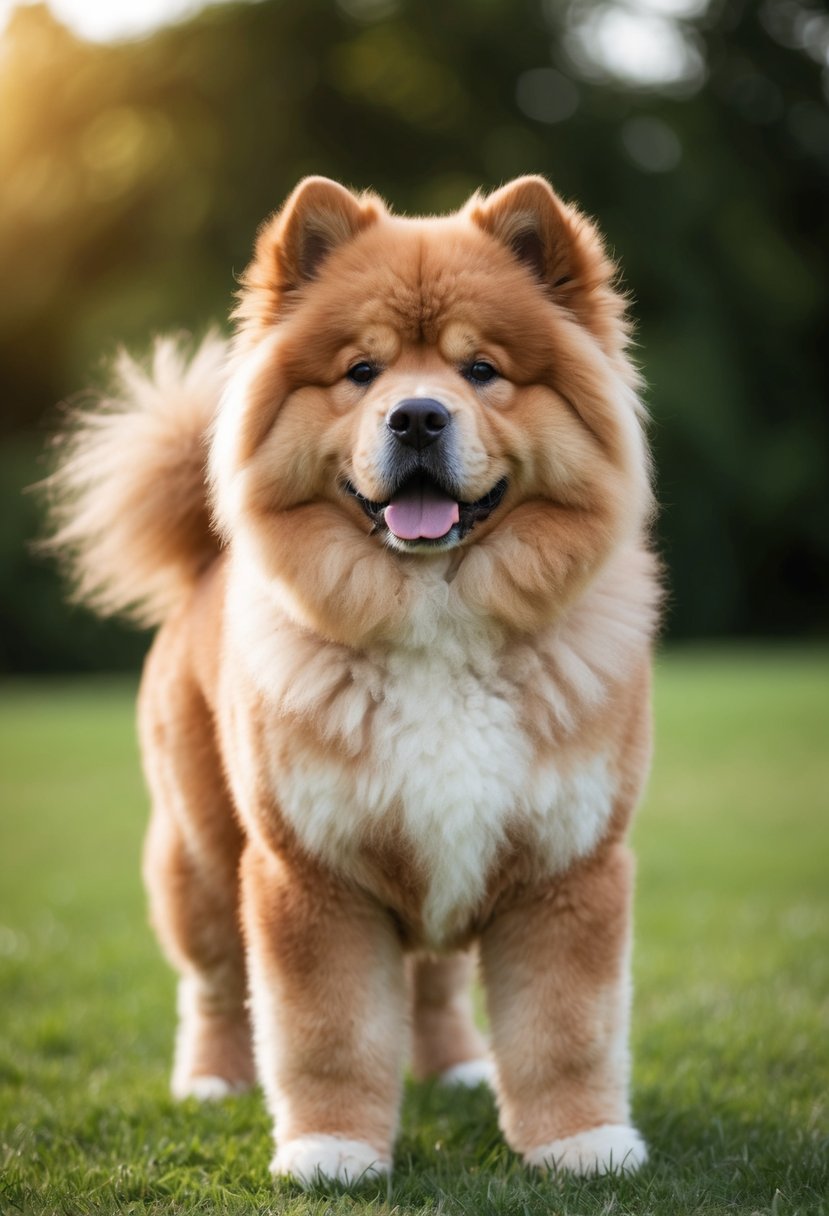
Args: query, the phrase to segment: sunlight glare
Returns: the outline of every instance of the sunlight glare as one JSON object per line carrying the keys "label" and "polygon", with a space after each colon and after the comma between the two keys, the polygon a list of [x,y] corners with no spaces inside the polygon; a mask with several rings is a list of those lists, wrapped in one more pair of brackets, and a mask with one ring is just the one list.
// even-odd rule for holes
{"label": "sunlight glare", "polygon": [[[95,42],[108,42],[145,36],[162,26],[173,23],[191,15],[217,0],[47,0],[47,5],[56,18],[80,37]],[[20,0],[0,0],[0,31],[5,28],[12,10],[20,4]],[[26,4],[33,0],[21,0]]]}

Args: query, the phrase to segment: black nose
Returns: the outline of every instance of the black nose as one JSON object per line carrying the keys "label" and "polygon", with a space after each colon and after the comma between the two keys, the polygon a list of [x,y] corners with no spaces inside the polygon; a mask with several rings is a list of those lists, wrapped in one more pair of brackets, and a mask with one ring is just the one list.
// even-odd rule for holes
{"label": "black nose", "polygon": [[437,400],[426,398],[413,398],[401,401],[389,413],[386,419],[387,426],[402,443],[421,450],[436,441],[451,421],[451,416],[448,410]]}

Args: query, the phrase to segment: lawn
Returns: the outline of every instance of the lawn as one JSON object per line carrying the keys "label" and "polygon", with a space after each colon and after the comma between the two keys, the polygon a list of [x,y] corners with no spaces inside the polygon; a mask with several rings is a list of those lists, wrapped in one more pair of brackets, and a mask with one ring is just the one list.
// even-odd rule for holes
{"label": "lawn", "polygon": [[634,833],[639,860],[634,1028],[636,1118],[652,1146],[652,1162],[637,1179],[565,1183],[533,1177],[501,1142],[491,1100],[485,1092],[449,1095],[432,1086],[408,1086],[393,1182],[360,1195],[311,1193],[268,1180],[269,1124],[258,1093],[209,1108],[173,1104],[165,1088],[173,1025],[173,983],[146,925],[137,865],[146,808],[132,728],[134,687],[124,680],[6,684],[0,701],[0,1210],[4,1213],[285,1213],[302,1216],[350,1213],[541,1214],[829,1214],[827,1095],[829,1091],[829,814],[829,651],[737,651],[676,652],[660,661],[657,683],[657,753],[653,780]]}

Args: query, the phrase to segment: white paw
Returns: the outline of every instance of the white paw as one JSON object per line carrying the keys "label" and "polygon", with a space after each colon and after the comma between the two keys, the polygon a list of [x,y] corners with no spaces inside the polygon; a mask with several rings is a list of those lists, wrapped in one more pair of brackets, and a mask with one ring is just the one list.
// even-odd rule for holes
{"label": "white paw", "polygon": [[327,1135],[309,1135],[292,1140],[280,1145],[271,1165],[271,1172],[276,1176],[290,1176],[306,1188],[322,1181],[332,1181],[349,1186],[390,1174],[391,1164],[368,1143]]}
{"label": "white paw", "polygon": [[494,1083],[495,1071],[493,1062],[485,1057],[463,1062],[449,1068],[440,1074],[439,1080],[441,1084],[454,1087],[465,1088],[473,1088],[483,1084],[492,1087]]}
{"label": "white paw", "polygon": [[631,1126],[607,1124],[558,1140],[532,1150],[524,1156],[528,1165],[552,1171],[565,1171],[581,1176],[628,1173],[634,1173],[647,1159],[647,1148],[639,1132]]}
{"label": "white paw", "polygon": [[244,1083],[233,1083],[221,1077],[214,1075],[204,1075],[173,1078],[171,1085],[171,1091],[174,1098],[181,1100],[192,1097],[200,1101],[217,1101],[246,1091],[250,1086]]}

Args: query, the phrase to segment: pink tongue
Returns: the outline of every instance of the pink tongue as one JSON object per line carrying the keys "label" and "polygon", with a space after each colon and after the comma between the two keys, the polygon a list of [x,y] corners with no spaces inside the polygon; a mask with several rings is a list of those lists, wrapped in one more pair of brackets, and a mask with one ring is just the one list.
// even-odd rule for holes
{"label": "pink tongue", "polygon": [[413,540],[422,538],[435,539],[442,537],[459,521],[459,508],[458,503],[432,485],[426,484],[416,484],[402,490],[387,506],[384,517],[386,525],[398,539]]}

